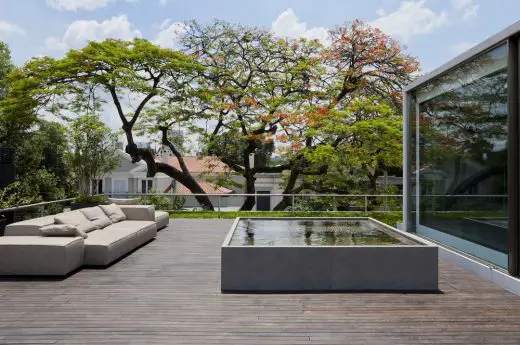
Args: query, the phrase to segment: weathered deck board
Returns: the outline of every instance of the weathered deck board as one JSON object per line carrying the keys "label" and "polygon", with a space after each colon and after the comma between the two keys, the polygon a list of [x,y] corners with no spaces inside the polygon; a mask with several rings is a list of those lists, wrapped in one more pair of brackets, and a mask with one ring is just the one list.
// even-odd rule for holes
{"label": "weathered deck board", "polygon": [[440,286],[443,294],[408,294],[388,293],[240,295],[220,294],[220,246],[232,221],[212,220],[176,220],[153,241],[107,269],[84,269],[62,281],[14,281],[0,280],[0,344],[272,344],[520,344],[520,298],[447,262],[440,262]]}

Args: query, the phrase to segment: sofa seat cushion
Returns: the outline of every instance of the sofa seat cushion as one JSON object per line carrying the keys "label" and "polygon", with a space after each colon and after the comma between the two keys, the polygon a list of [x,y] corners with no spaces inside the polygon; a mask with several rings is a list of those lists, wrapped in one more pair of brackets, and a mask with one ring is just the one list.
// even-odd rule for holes
{"label": "sofa seat cushion", "polygon": [[5,236],[0,238],[0,275],[20,275],[41,276],[45,275],[56,276],[64,276],[82,265],[84,252],[84,240],[80,237],[53,237],[31,236]]}
{"label": "sofa seat cushion", "polygon": [[155,237],[157,232],[155,222],[145,221],[123,221],[111,225],[101,230],[96,230],[90,233],[88,238],[85,241],[85,250],[84,265],[98,265],[105,266],[109,264],[135,249],[141,245],[147,242]]}
{"label": "sofa seat cushion", "polygon": [[136,220],[134,221],[126,220],[124,221],[112,224],[104,229],[107,230],[118,230],[122,229],[125,230],[129,229],[134,231],[135,232],[136,232],[145,228],[150,227],[156,223],[154,221]]}
{"label": "sofa seat cushion", "polygon": [[108,217],[112,223],[114,223],[122,221],[127,219],[126,215],[125,214],[118,205],[114,204],[105,205],[101,205],[99,206],[104,212]]}
{"label": "sofa seat cushion", "polygon": [[83,208],[79,210],[79,211],[83,213],[87,219],[91,221],[96,227],[97,229],[101,229],[112,224],[112,222],[107,216],[103,210],[98,206],[94,206],[94,207]]}
{"label": "sofa seat cushion", "polygon": [[78,210],[67,212],[60,215],[53,216],[57,224],[70,224],[75,226],[79,230],[87,233],[96,229],[96,226],[89,220],[85,216],[82,212]]}
{"label": "sofa seat cushion", "polygon": [[155,221],[157,224],[157,228],[160,229],[161,229],[167,226],[169,222],[169,213],[165,211],[155,211]]}
{"label": "sofa seat cushion", "polygon": [[41,217],[23,221],[18,222],[7,225],[4,232],[4,236],[40,236],[40,229],[41,227],[50,225],[55,223],[54,217],[61,215],[62,214],[57,214],[59,215],[54,215]]}

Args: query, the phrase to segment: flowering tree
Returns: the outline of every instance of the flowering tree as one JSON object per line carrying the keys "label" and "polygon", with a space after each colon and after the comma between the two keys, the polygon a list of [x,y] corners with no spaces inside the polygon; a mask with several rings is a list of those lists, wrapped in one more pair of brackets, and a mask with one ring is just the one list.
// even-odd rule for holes
{"label": "flowering tree", "polygon": [[[213,121],[214,126],[208,131],[201,132],[208,153],[216,156],[245,179],[245,193],[255,194],[256,173],[279,173],[290,168],[290,163],[271,165],[268,158],[274,148],[273,142],[275,133],[280,129],[279,124],[286,119],[299,108],[311,90],[311,82],[319,72],[320,62],[317,56],[321,46],[317,41],[279,39],[266,30],[236,25],[216,21],[204,27],[194,22],[190,22],[182,41],[188,53],[195,57],[206,68],[203,77],[198,80],[199,97],[202,104],[199,108],[206,108],[205,116]],[[251,210],[255,203],[255,197],[247,197],[240,210]],[[250,163],[250,153],[265,159],[257,159],[254,167]]]}
{"label": "flowering tree", "polygon": [[[325,73],[314,81],[313,92],[310,96],[306,112],[291,122],[281,124],[292,129],[287,136],[287,140],[291,141],[293,162],[284,192],[288,194],[297,192],[304,187],[297,186],[300,175],[325,174],[330,167],[320,159],[316,159],[315,155],[319,156],[326,150],[337,150],[339,146],[351,145],[353,125],[362,118],[356,108],[351,105],[358,98],[391,105],[397,114],[400,110],[401,98],[401,88],[413,79],[413,75],[419,68],[417,61],[412,57],[404,53],[400,45],[380,30],[357,20],[335,28],[329,32],[330,45],[323,50],[321,60],[325,66]],[[326,130],[330,122],[347,123],[351,130],[346,132],[340,129],[332,133]],[[274,208],[280,210],[289,206],[291,199],[286,197]]]}

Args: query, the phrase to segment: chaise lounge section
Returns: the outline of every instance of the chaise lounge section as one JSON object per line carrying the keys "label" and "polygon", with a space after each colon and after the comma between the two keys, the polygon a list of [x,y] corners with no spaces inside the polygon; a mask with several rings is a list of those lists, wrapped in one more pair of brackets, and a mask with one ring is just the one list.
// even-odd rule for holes
{"label": "chaise lounge section", "polygon": [[[82,266],[107,266],[132,251],[156,237],[158,227],[165,227],[168,223],[167,212],[155,211],[154,206],[144,205],[108,205],[72,211],[51,216],[47,216],[11,224],[6,227],[4,237],[0,237],[0,275],[65,275]],[[77,236],[41,236],[42,228],[58,224],[70,224],[85,231],[79,231],[85,238]],[[111,214],[112,210],[118,214]]]}
{"label": "chaise lounge section", "polygon": [[26,236],[5,236],[0,238],[0,275],[5,276],[13,276],[17,275],[26,276],[63,276],[75,270],[83,265],[85,243],[81,237],[48,237]]}

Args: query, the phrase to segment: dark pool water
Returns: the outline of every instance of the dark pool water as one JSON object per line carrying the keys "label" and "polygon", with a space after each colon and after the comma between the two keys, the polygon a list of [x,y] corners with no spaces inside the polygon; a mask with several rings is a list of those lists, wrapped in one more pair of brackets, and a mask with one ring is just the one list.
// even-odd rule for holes
{"label": "dark pool water", "polygon": [[405,237],[393,232],[371,220],[325,219],[240,219],[229,245],[236,246],[337,246],[362,245],[395,245],[418,244]]}

